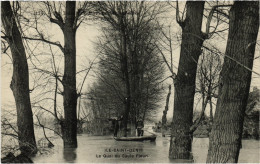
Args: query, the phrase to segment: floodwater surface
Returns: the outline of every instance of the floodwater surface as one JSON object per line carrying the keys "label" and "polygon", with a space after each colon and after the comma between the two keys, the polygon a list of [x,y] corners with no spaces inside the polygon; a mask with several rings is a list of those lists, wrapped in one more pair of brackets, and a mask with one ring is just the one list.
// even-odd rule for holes
{"label": "floodwater surface", "polygon": [[[193,138],[193,147],[192,151],[194,160],[193,161],[183,160],[171,160],[168,158],[168,154],[170,142],[170,137],[164,137],[158,136],[155,142],[149,142],[151,141],[143,142],[115,141],[112,136],[89,136],[85,134],[78,136],[78,149],[63,149],[62,140],[57,138],[54,143],[55,147],[51,149],[51,152],[45,155],[39,154],[33,158],[34,163],[174,163],[178,162],[187,163],[189,162],[204,163],[206,162],[207,153],[208,149],[208,138]],[[239,163],[260,163],[259,154],[259,141],[255,140],[242,140],[242,149],[240,150]]]}

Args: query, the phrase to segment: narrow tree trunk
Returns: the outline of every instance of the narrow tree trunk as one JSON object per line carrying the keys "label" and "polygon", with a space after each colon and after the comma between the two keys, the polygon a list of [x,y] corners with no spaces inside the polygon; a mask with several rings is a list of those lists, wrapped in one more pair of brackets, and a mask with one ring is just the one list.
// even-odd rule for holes
{"label": "narrow tree trunk", "polygon": [[210,135],[213,123],[213,109],[211,97],[209,101],[210,105],[210,113],[208,125],[208,129],[206,130],[208,130],[208,134]]}
{"label": "narrow tree trunk", "polygon": [[64,27],[63,31],[64,35],[64,43],[65,41],[64,50],[65,66],[63,79],[64,93],[63,97],[64,101],[63,103],[64,105],[64,116],[65,116],[62,124],[63,140],[65,149],[66,148],[76,148],[77,146],[77,118],[76,111],[77,103],[76,80],[76,30],[73,26],[75,19],[75,14],[76,2],[74,1],[67,1],[66,4],[66,15]]}
{"label": "narrow tree trunk", "polygon": [[212,100],[211,96],[209,100],[210,104],[210,127],[212,125],[213,121],[213,109]]}
{"label": "narrow tree trunk", "polygon": [[57,98],[58,84],[58,80],[56,76],[55,79],[55,86],[54,99],[54,112],[55,118],[58,122],[59,120],[57,113]]}
{"label": "narrow tree trunk", "polygon": [[165,110],[163,111],[162,122],[162,136],[165,137],[165,132],[167,129],[167,114],[169,107],[169,101],[171,93],[171,85],[169,85],[169,89],[166,100]]}
{"label": "narrow tree trunk", "polygon": [[126,93],[127,97],[125,99],[125,109],[123,122],[124,130],[124,135],[126,138],[127,134],[127,125],[130,111],[131,107],[131,94],[129,78],[128,70],[127,57],[126,51],[125,46],[126,48],[126,41],[124,36],[123,38],[123,43],[122,41],[123,47],[123,53],[124,51],[123,62],[124,71],[125,81]]}
{"label": "narrow tree trunk", "polygon": [[[121,68],[124,78],[126,92],[126,96],[124,101],[125,109],[123,119],[123,125],[124,135],[126,138],[127,134],[127,125],[129,117],[129,115],[131,107],[131,94],[130,81],[128,69],[128,64],[127,45],[126,23],[126,14],[125,12],[121,12],[120,15],[119,22],[120,20],[120,37],[121,47],[120,51],[121,61]],[[126,8],[126,2],[120,2],[120,3],[122,10],[125,10]]]}
{"label": "narrow tree trunk", "polygon": [[1,2],[1,8],[2,12],[1,16],[4,29],[7,36],[7,40],[10,47],[11,52],[13,61],[13,72],[12,81],[10,86],[12,90],[15,99],[17,115],[18,137],[20,150],[27,155],[31,155],[36,153],[36,144],[35,140],[33,122],[33,118],[30,100],[29,89],[29,76],[28,67],[25,50],[22,42],[21,35],[18,29],[14,16],[12,12],[11,6],[9,1]]}
{"label": "narrow tree trunk", "polygon": [[[136,120],[139,119],[140,119],[140,101],[141,93],[139,87],[140,82],[139,71],[139,67],[138,56],[135,47],[135,50],[131,50],[129,47],[129,52],[131,52],[131,57],[132,55],[131,62],[131,71],[132,73],[130,75],[131,81],[130,79],[131,85],[131,112],[130,110],[131,116],[131,121],[134,122],[136,128]],[[135,134],[136,129],[134,127],[133,131],[131,128],[131,135]]]}
{"label": "narrow tree trunk", "polygon": [[189,159],[191,150],[192,142],[192,133],[190,132],[190,128],[192,125],[193,109],[195,89],[195,84],[197,65],[198,60],[201,53],[201,48],[204,40],[202,36],[201,28],[203,15],[204,5],[205,1],[188,1],[186,3],[187,9],[186,18],[182,26],[183,31],[182,34],[182,40],[180,57],[177,78],[175,83],[174,104],[174,111],[172,128],[172,132],[170,143],[169,158],[178,159]]}
{"label": "narrow tree trunk", "polygon": [[228,40],[226,49],[226,53],[222,70],[220,74],[220,81],[219,96],[216,108],[213,125],[210,137],[209,149],[207,159],[207,163],[234,163],[238,162],[239,152],[240,151],[245,111],[248,97],[252,73],[246,68],[252,69],[257,36],[259,28],[259,1],[254,1],[246,2],[235,1],[230,11],[230,19]]}
{"label": "narrow tree trunk", "polygon": [[191,133],[194,133],[192,132],[196,131],[200,124],[203,119],[205,119],[205,112],[208,102],[210,96],[208,94],[205,100],[205,97],[203,93],[202,108],[201,112],[199,116],[196,120],[195,120],[193,124],[190,128]]}
{"label": "narrow tree trunk", "polygon": [[149,98],[149,83],[146,88],[146,94],[145,103],[144,107],[142,120],[145,121],[146,116],[148,108]]}

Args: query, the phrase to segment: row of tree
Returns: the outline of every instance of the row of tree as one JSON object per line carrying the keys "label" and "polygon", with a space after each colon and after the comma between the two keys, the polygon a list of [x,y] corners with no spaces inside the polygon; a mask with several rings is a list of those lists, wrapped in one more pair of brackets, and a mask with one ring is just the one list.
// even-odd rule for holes
{"label": "row of tree", "polygon": [[[76,32],[82,21],[81,18],[85,13],[87,7],[86,3],[80,5],[78,9],[76,9],[76,1],[66,2],[58,7],[55,6],[55,3],[47,2],[42,2],[40,6],[46,10],[38,9],[38,12],[33,12],[32,15],[23,13],[24,15],[19,14],[22,4],[19,2],[15,2],[11,5],[9,1],[5,2],[1,2],[1,14],[4,30],[4,36],[1,37],[6,40],[9,45],[5,51],[5,53],[9,47],[12,55],[13,74],[11,86],[15,99],[17,114],[18,136],[19,146],[22,153],[29,155],[35,154],[37,151],[34,133],[32,111],[30,98],[29,81],[29,77],[27,59],[23,41],[23,39],[28,40],[39,41],[53,45],[58,46],[64,55],[64,73],[61,80],[56,67],[54,73],[49,72],[43,69],[42,72],[51,74],[56,79],[56,86],[54,98],[54,110],[53,114],[60,124],[62,132],[62,136],[64,143],[64,147],[77,147],[76,130],[77,132],[77,118],[76,111],[78,94],[76,88]],[[60,27],[64,37],[64,47],[58,42],[52,42],[45,37],[42,31],[38,29],[38,18],[42,16],[43,14],[49,22],[56,24]],[[56,106],[56,102],[58,89],[58,80],[64,90],[60,93],[63,97],[64,117],[58,117]],[[36,33],[34,33],[30,36],[25,36],[25,32],[28,27],[35,29]],[[31,22],[35,26],[30,26]],[[32,21],[29,19],[33,17]]]}
{"label": "row of tree", "polygon": [[[212,128],[209,139],[210,141],[207,162],[215,162],[219,163],[234,162],[238,162],[239,151],[241,147],[241,140],[243,127],[243,123],[248,96],[250,85],[257,36],[259,29],[259,2],[234,2],[234,5],[218,5],[213,7],[207,21],[209,21],[214,12],[221,13],[218,8],[230,6],[231,8],[228,16],[229,20],[229,32],[225,55],[224,56],[224,63],[221,70],[218,84],[217,105]],[[195,89],[196,83],[195,83],[197,72],[196,73],[199,58],[202,53],[201,51],[204,41],[213,35],[209,32],[210,22],[207,23],[206,34],[201,31],[204,6],[204,2],[186,2],[186,17],[184,20],[179,18],[178,9],[176,14],[178,22],[182,28],[182,36],[181,51],[179,63],[178,72],[174,82],[175,95],[174,100],[174,110],[170,150],[169,154],[170,158],[181,158],[188,159],[190,156],[194,127],[192,120]],[[206,96],[206,102],[214,96],[213,88],[210,84]],[[206,79],[208,83],[212,83],[212,79]],[[201,101],[205,102],[205,98]],[[205,109],[205,104],[203,108]]]}
{"label": "row of tree", "polygon": [[163,62],[160,58],[157,47],[158,32],[160,34],[160,29],[157,23],[158,18],[165,8],[165,4],[154,3],[150,4],[142,2],[99,2],[95,4],[98,13],[102,13],[101,15],[97,15],[97,17],[101,17],[108,26],[102,30],[103,34],[96,46],[98,51],[100,61],[99,66],[99,71],[96,73],[99,79],[98,81],[91,91],[98,89],[94,99],[105,97],[102,102],[96,102],[107,107],[102,109],[117,114],[112,116],[123,116],[123,122],[124,136],[127,136],[127,124],[131,122],[135,126],[138,119],[144,120],[148,116],[158,107],[158,103],[160,100],[160,94],[162,93],[161,82],[164,75],[164,69]]}
{"label": "row of tree", "polygon": [[[155,109],[157,104],[154,100],[157,99],[161,91],[159,82],[163,75],[163,65],[156,53],[156,49],[155,44],[156,40],[155,35],[158,30],[155,26],[157,22],[154,21],[156,16],[160,14],[162,5],[156,7],[156,3],[152,5],[147,5],[143,2],[135,2],[131,3],[123,2],[101,2],[93,3],[89,2],[79,3],[76,10],[76,2],[45,2],[29,5],[25,3],[15,2],[11,4],[10,2],[2,2],[2,19],[4,26],[3,36],[1,37],[9,44],[3,52],[8,52],[9,47],[12,55],[13,73],[12,88],[16,103],[19,147],[22,153],[28,154],[32,154],[36,153],[36,145],[33,126],[32,104],[34,108],[38,108],[53,115],[57,122],[61,127],[61,135],[64,142],[64,147],[77,147],[77,141],[76,137],[77,127],[77,123],[80,123],[80,114],[76,114],[77,101],[81,102],[83,84],[90,69],[89,67],[80,89],[77,92],[76,83],[76,42],[76,32],[81,23],[85,21],[86,13],[90,14],[92,12],[95,19],[101,18],[108,26],[103,32],[104,36],[102,41],[96,46],[100,47],[101,58],[99,77],[107,82],[116,75],[121,87],[120,103],[124,105],[125,109],[122,114],[124,115],[124,131],[126,136],[128,117],[131,112],[131,120],[135,123],[137,118],[145,118],[145,116],[150,114],[149,110]],[[48,59],[45,64],[46,68],[43,68],[41,61],[39,66],[31,60],[33,67],[33,73],[38,74],[38,78],[42,80],[46,80],[46,75],[52,78],[47,77],[47,84],[51,89],[40,94],[42,97],[45,93],[53,94],[54,98],[45,97],[33,103],[31,103],[29,94],[38,88],[39,86],[29,89],[29,76],[26,52],[30,53],[29,41],[45,43],[49,45],[51,57],[51,64]],[[64,47],[58,42],[51,41],[50,38],[41,27],[46,21],[57,25],[61,30],[64,37]],[[58,47],[64,57],[63,70],[58,66],[52,46]],[[104,73],[112,69],[111,64],[118,65],[119,69],[112,72],[113,76],[108,76]],[[63,97],[63,111],[58,111],[58,94]],[[49,110],[45,102],[53,102],[53,111]],[[112,30],[117,31],[115,35],[109,34]],[[31,52],[33,57],[39,60],[39,56],[37,56]],[[33,44],[33,48],[37,47],[37,44]],[[52,67],[51,71],[46,67]],[[39,53],[46,56],[46,53]],[[103,57],[109,60],[102,60]],[[65,72],[60,74],[60,70]],[[107,101],[112,99],[106,98]],[[81,106],[79,103],[79,111]]]}

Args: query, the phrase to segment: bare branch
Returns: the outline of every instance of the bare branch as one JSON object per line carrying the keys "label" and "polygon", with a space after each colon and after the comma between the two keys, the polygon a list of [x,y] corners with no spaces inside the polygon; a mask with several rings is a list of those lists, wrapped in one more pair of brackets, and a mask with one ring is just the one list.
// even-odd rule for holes
{"label": "bare branch", "polygon": [[217,6],[213,6],[211,10],[207,19],[206,28],[206,33],[204,35],[205,39],[209,39],[216,31],[216,27],[215,30],[212,32],[210,32],[210,24],[212,20],[213,15],[215,11],[218,11],[217,8],[222,7],[230,7],[233,5],[215,5]]}
{"label": "bare branch", "polygon": [[64,52],[64,49],[59,42],[54,42],[47,40],[42,36],[44,35],[41,35],[41,38],[37,38],[25,37],[26,36],[22,37],[24,39],[38,41],[42,41],[49,44],[57,46],[61,49],[62,52]]}
{"label": "bare branch", "polygon": [[46,134],[45,130],[45,126],[42,124],[41,124],[39,119],[37,115],[36,116],[36,117],[40,126],[41,127],[42,127],[44,135],[47,141],[49,142],[48,147],[53,147],[54,145],[49,139]]}

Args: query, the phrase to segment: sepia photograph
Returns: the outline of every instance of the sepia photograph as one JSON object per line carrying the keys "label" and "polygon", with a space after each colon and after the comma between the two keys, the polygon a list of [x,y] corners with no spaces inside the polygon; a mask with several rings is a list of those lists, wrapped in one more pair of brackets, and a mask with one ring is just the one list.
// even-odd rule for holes
{"label": "sepia photograph", "polygon": [[1,1],[1,154],[1,163],[260,163],[259,117],[260,111],[260,66],[259,1],[212,0],[206,1],[162,0],[144,0],[56,1],[33,1]]}

